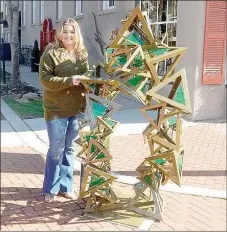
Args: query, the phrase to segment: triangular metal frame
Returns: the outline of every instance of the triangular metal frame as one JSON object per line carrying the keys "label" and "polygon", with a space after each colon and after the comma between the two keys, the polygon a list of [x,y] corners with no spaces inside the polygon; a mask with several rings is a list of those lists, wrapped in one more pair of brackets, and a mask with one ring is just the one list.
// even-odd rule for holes
{"label": "triangular metal frame", "polygon": [[[111,48],[125,48],[125,45],[121,45],[119,44],[123,38],[125,33],[126,33],[133,24],[136,19],[137,19],[141,22],[142,26],[142,30],[148,41],[149,41],[150,45],[147,46],[155,48],[156,48],[156,43],[154,38],[153,35],[152,35],[145,18],[140,9],[138,5],[132,12],[125,22],[115,38],[112,42],[108,47]],[[145,45],[146,48],[147,45]]]}
{"label": "triangular metal frame", "polygon": [[108,100],[102,98],[93,94],[89,94],[89,93],[84,96],[86,96],[87,110],[89,120],[90,124],[90,128],[93,130],[96,126],[96,119],[94,119],[92,113],[92,109],[90,101],[90,99],[96,100],[97,101],[103,105],[107,105],[105,106],[109,109],[103,116],[109,117],[116,112],[121,108],[121,105],[118,104]]}
{"label": "triangular metal frame", "polygon": [[[97,123],[96,121],[97,126],[94,130],[95,133],[103,140],[105,140],[107,136],[110,136],[108,135],[112,134],[119,124],[119,122],[110,118],[104,117],[102,117],[98,116],[97,119]],[[108,119],[114,122],[116,124],[113,127],[109,126],[105,121],[105,119]]]}
{"label": "triangular metal frame", "polygon": [[[145,55],[145,62],[154,80],[156,85],[163,81],[171,75],[174,70],[174,69],[179,62],[180,60],[183,56],[187,49],[188,48],[180,47],[173,47],[175,48],[170,48],[170,50],[165,53],[161,55],[155,56],[152,57],[148,54]],[[174,60],[166,72],[160,80],[160,78],[157,73],[157,64],[160,62],[165,60],[169,58],[175,58]]]}
{"label": "triangular metal frame", "polygon": [[[146,106],[139,109],[143,116],[151,123],[153,127],[159,131],[161,126],[163,122],[163,118],[165,113],[165,108],[166,110],[167,103],[158,103],[160,104],[150,105]],[[158,113],[157,122],[155,123],[156,119],[155,121],[151,118],[144,112],[149,111],[153,111],[155,110],[159,110],[160,112]]]}
{"label": "triangular metal frame", "polygon": [[150,140],[152,140],[159,144],[163,145],[163,146],[174,150],[179,151],[180,147],[180,143],[181,125],[181,119],[179,115],[179,113],[176,117],[176,134],[175,138],[171,138],[161,127],[158,133],[154,134],[150,133],[152,134],[147,135],[147,139]]}
{"label": "triangular metal frame", "polygon": [[[89,142],[89,144],[87,150],[86,161],[86,165],[103,162],[106,161],[113,159],[113,158],[107,150],[103,145],[103,144],[92,138],[91,138]],[[96,159],[97,157],[100,153],[101,151],[105,156],[104,158]],[[93,153],[91,151],[92,146],[94,146],[99,150],[97,150]],[[92,155],[94,155],[94,153],[98,153],[96,154],[95,155],[91,161],[90,159]]]}
{"label": "triangular metal frame", "polygon": [[[190,98],[187,85],[186,75],[185,73],[185,69],[181,69],[181,70],[177,72],[163,81],[163,82],[149,90],[146,94],[146,95],[151,96],[151,97],[156,99],[157,100],[168,103],[170,106],[175,107],[181,110],[185,113],[192,113],[192,110],[190,102]],[[183,90],[185,99],[185,105],[180,103],[176,102],[168,97],[165,97],[159,94],[157,94],[157,91],[161,89],[165,86],[174,81],[179,82],[178,79],[180,78],[182,85]],[[172,92],[175,87],[174,85],[170,93],[172,93]]]}
{"label": "triangular metal frame", "polygon": [[[134,198],[132,199],[130,199],[128,206],[129,210],[135,211],[137,213],[142,215],[146,217],[151,217],[161,221],[162,219],[163,200],[162,199],[158,191],[157,191],[143,183],[142,182],[142,187],[141,187],[138,189],[134,188],[136,192],[136,194]],[[141,196],[142,200],[143,199],[145,198],[145,194],[144,193],[147,188],[149,188],[151,193],[149,197],[146,197],[148,198],[148,202],[142,203],[137,202]],[[143,206],[146,205],[154,206],[154,212],[143,209],[139,208],[139,206]],[[152,199],[151,197],[152,194]]]}
{"label": "triangular metal frame", "polygon": [[[110,192],[110,196],[105,196],[107,195],[103,194],[101,190],[97,190],[96,192],[92,192],[88,200],[86,205],[85,210],[86,213],[95,212],[108,209],[115,208],[117,203],[119,202],[119,200],[114,192],[109,185],[106,189],[108,189]],[[119,204],[118,205],[119,207]]]}
{"label": "triangular metal frame", "polygon": [[[117,177],[115,177],[107,173],[95,168],[88,166],[87,166],[84,171],[84,175],[80,192],[80,197],[82,197],[86,196],[91,193],[96,191],[101,188],[101,187],[106,186],[111,183],[117,179]],[[88,182],[88,177],[91,173],[101,177],[106,177],[107,179],[106,181],[99,185],[95,187],[89,188],[90,187],[86,185],[90,184]],[[87,191],[86,188],[86,187],[88,187]]]}
{"label": "triangular metal frame", "polygon": [[[175,183],[180,186],[181,182],[182,173],[180,173],[178,166],[178,160],[179,156],[184,156],[184,148],[183,145],[180,149],[180,151],[178,152],[172,150],[157,154],[150,157],[145,158],[145,160],[155,167],[161,172],[163,173],[163,175],[169,179],[170,179]],[[159,158],[167,159],[170,164],[171,162],[171,169],[167,171],[165,167],[167,166],[165,165],[160,165],[155,162],[156,159],[161,159]]]}

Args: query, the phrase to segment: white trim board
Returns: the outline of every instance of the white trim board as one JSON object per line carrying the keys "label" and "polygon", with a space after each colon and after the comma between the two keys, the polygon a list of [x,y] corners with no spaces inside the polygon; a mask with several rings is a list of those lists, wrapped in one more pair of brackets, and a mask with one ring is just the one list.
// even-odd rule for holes
{"label": "white trim board", "polygon": [[155,219],[148,219],[144,218],[144,219],[138,228],[139,230],[144,231],[149,231],[152,225],[155,221]]}

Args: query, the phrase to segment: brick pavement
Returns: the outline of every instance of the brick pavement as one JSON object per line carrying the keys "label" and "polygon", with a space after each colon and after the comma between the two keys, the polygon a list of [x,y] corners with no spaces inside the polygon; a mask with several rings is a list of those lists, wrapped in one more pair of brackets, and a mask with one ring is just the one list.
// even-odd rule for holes
{"label": "brick pavement", "polygon": [[[43,178],[44,162],[45,156],[27,147],[2,147],[1,152],[1,231],[48,231],[52,230],[79,231],[88,231],[93,230],[104,231],[108,230],[111,231],[132,230],[134,229],[125,226],[117,225],[105,221],[93,219],[84,215],[85,200],[73,201],[60,197],[58,199],[55,203],[47,203],[43,202],[43,198],[40,194]],[[75,178],[74,185],[77,193],[79,189],[79,178]]]}
{"label": "brick pavement", "polygon": [[174,230],[183,231],[226,231],[226,199],[219,199],[204,197],[187,195],[185,194],[179,194],[161,191],[163,192],[160,193],[163,199],[167,204],[163,211],[163,222],[156,222],[152,225],[151,230],[158,231],[170,231]]}
{"label": "brick pavement", "polygon": [[[83,214],[86,200],[72,201],[59,197],[57,202],[49,204],[43,202],[43,198],[40,194],[43,178],[44,162],[45,156],[27,147],[1,147],[1,230],[4,231],[38,230],[45,231],[49,230],[82,231],[94,230],[99,231],[108,231],[136,230],[122,225],[115,225],[109,222],[96,219],[92,219]],[[207,125],[203,124],[196,127],[190,127],[183,130],[182,142],[185,144],[185,160],[183,184],[210,188],[223,189],[225,185],[225,154],[226,150],[225,145],[225,124],[217,124]],[[166,192],[162,192],[161,195],[167,204],[163,213],[163,222],[155,222],[150,229],[156,231],[161,230],[165,231],[174,230],[185,230],[226,231],[226,200]],[[147,144],[143,145],[143,140],[141,135],[133,135],[129,136],[113,137],[111,141],[111,153],[115,159],[112,162],[113,171],[120,171],[125,174],[133,175],[135,169],[143,158],[147,156],[148,148]],[[76,178],[74,184],[76,192],[78,192],[79,186],[79,178]],[[78,171],[75,175],[78,177]]]}
{"label": "brick pavement", "polygon": [[[183,172],[182,185],[183,185],[226,190],[226,123],[209,123],[205,124],[200,124],[196,126],[184,127],[181,139],[181,144],[185,146],[184,165]],[[144,142],[142,135],[129,135],[131,136],[112,137],[110,145],[111,150],[111,154],[113,157],[112,166],[112,170],[120,172],[122,174],[127,174],[136,175],[134,171],[139,164],[150,154],[148,144]]]}

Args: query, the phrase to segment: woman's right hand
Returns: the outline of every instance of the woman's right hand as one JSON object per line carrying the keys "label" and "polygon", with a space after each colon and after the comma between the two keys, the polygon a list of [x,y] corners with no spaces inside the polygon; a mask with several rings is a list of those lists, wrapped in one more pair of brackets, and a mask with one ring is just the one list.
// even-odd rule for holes
{"label": "woman's right hand", "polygon": [[74,85],[78,86],[80,83],[80,81],[77,77],[73,76],[73,85]]}
{"label": "woman's right hand", "polygon": [[83,80],[91,79],[87,77],[82,75],[74,75],[73,77],[72,75],[73,81],[73,85],[79,85],[82,79]]}

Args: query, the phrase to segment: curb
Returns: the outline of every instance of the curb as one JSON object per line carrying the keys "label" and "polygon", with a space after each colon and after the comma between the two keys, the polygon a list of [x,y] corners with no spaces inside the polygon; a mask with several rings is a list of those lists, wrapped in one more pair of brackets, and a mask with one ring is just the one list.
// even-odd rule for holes
{"label": "curb", "polygon": [[35,150],[43,154],[46,154],[48,149],[48,146],[37,137],[36,135],[23,121],[5,102],[1,97],[1,112],[2,114],[10,125],[11,125],[17,135],[22,141],[25,144]]}

